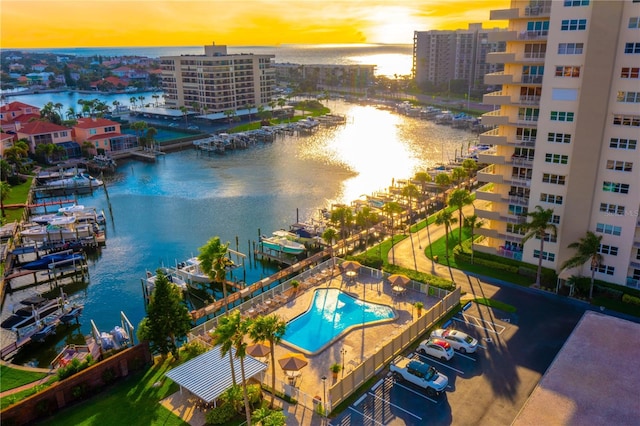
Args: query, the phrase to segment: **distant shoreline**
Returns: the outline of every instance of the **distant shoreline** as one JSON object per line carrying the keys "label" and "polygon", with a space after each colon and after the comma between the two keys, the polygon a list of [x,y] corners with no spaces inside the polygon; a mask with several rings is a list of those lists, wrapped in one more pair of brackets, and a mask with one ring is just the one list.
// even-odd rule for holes
{"label": "distant shoreline", "polygon": [[11,97],[27,95],[33,95],[51,93],[58,93],[69,92],[83,94],[110,95],[125,94],[131,94],[154,91],[151,89],[141,89],[133,91],[111,91],[107,92],[99,91],[84,90],[80,90],[65,88],[58,89],[29,89],[20,91],[10,92],[0,92],[0,95],[6,98]]}

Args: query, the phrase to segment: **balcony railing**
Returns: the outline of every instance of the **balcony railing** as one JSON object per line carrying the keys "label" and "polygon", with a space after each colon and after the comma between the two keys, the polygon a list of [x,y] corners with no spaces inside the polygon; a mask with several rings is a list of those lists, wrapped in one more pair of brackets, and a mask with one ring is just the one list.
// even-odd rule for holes
{"label": "balcony railing", "polygon": [[521,40],[542,40],[547,38],[548,34],[548,30],[540,30],[538,31],[523,31],[518,34],[518,39]]}
{"label": "balcony railing", "polygon": [[501,246],[498,250],[498,255],[502,256],[503,257],[520,261],[522,260],[522,251],[516,251],[508,250]]}
{"label": "balcony railing", "polygon": [[523,75],[521,79],[521,83],[526,84],[542,84],[543,80],[543,76],[539,75]]}
{"label": "balcony railing", "polygon": [[519,102],[520,104],[529,105],[539,105],[541,96],[533,96],[527,95],[525,96],[520,96],[519,98]]}

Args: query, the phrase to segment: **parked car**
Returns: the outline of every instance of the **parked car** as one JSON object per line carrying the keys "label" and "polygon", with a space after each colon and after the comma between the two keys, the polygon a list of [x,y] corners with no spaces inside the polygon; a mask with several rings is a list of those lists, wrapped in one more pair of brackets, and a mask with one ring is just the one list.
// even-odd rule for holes
{"label": "parked car", "polygon": [[390,369],[396,379],[401,379],[414,384],[425,390],[427,394],[433,396],[438,395],[445,391],[448,384],[448,378],[433,367],[427,364],[417,360],[413,360],[399,355],[391,362]]}
{"label": "parked car", "polygon": [[417,348],[417,352],[424,355],[428,355],[444,360],[449,360],[453,357],[454,353],[453,349],[449,343],[441,339],[432,338],[422,341]]}
{"label": "parked car", "polygon": [[173,128],[178,127],[179,127],[179,124],[177,123],[170,123],[168,126]]}
{"label": "parked car", "polygon": [[431,333],[431,338],[436,338],[443,339],[451,345],[456,350],[462,353],[472,353],[477,350],[478,342],[476,339],[463,332],[457,330],[443,329],[437,329]]}
{"label": "parked car", "polygon": [[195,125],[189,125],[187,128],[187,129],[192,130],[199,130],[199,126]]}

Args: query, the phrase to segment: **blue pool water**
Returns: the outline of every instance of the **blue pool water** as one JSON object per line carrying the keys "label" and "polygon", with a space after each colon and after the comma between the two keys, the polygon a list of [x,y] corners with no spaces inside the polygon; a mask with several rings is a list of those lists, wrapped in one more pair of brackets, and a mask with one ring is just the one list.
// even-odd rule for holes
{"label": "blue pool water", "polygon": [[395,318],[395,313],[390,307],[360,300],[353,297],[338,289],[319,289],[315,291],[311,305],[307,311],[288,323],[286,332],[283,337],[283,341],[309,354],[317,353],[340,336],[356,326],[391,320]]}

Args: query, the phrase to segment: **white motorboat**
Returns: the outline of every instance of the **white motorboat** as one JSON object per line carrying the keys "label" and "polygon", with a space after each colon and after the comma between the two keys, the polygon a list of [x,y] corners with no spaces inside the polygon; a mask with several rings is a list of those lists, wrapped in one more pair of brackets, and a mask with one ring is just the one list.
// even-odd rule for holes
{"label": "white motorboat", "polygon": [[71,213],[81,212],[85,210],[85,206],[84,205],[72,204],[74,205],[58,208],[58,212],[62,214]]}
{"label": "white motorboat", "polygon": [[178,264],[174,273],[176,275],[180,278],[187,283],[210,283],[211,281],[210,277],[200,267],[200,260],[196,257],[191,257],[185,261]]}
{"label": "white motorboat", "polygon": [[93,224],[78,224],[72,223],[65,225],[51,225],[53,224],[30,227],[20,232],[20,234],[23,238],[38,242],[46,241],[50,242],[65,241],[71,241],[93,236],[99,232],[99,229]]}
{"label": "white motorboat", "polygon": [[305,245],[298,242],[290,240],[287,236],[282,236],[282,233],[290,234],[295,235],[286,231],[277,231],[273,233],[278,235],[274,235],[270,237],[263,236],[260,241],[264,248],[275,251],[281,252],[287,254],[297,255],[303,253],[306,249]]}
{"label": "white motorboat", "polygon": [[95,188],[99,187],[103,185],[103,181],[100,180],[88,174],[84,173],[78,173],[72,177],[47,181],[41,184],[41,187],[47,188],[62,188],[66,189],[89,188]]}
{"label": "white motorboat", "polygon": [[[187,283],[172,270],[168,268],[161,268],[168,280],[178,286],[181,290],[186,291],[187,289]],[[155,282],[158,277],[147,270],[147,276],[146,280],[148,293],[151,294],[155,288]]]}

